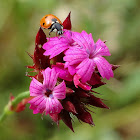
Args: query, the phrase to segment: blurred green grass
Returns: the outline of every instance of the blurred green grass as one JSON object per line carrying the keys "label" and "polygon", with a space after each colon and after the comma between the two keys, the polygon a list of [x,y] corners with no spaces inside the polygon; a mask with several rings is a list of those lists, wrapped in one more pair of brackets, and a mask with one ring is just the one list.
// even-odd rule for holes
{"label": "blurred green grass", "polygon": [[38,31],[40,18],[46,14],[52,13],[59,17],[63,21],[69,12],[71,11],[73,30],[80,32],[85,29],[88,33],[92,33],[95,41],[99,38],[103,40],[108,40],[107,45],[111,52],[112,56],[107,58],[110,63],[120,65],[122,66],[115,71],[115,78],[107,81],[107,85],[101,87],[95,90],[101,93],[100,97],[106,100],[105,103],[111,108],[110,110],[94,109],[93,119],[96,126],[92,127],[86,124],[81,124],[75,117],[73,125],[74,124],[75,133],[72,133],[61,121],[59,128],[52,122],[48,116],[42,120],[40,114],[33,115],[31,110],[27,109],[23,112],[11,115],[6,120],[0,127],[0,140],[45,140],[43,139],[51,140],[68,139],[66,140],[76,139],[83,140],[85,139],[90,140],[94,139],[99,140],[140,140],[140,88],[139,84],[140,74],[140,36],[139,32],[140,18],[140,0],[116,0],[118,1],[104,0],[99,1],[93,0],[59,0],[61,1],[53,0],[42,0],[38,1],[28,0],[0,0],[0,50],[0,104],[0,113],[2,112],[3,108],[7,103],[9,99],[9,94],[13,93],[14,96],[23,91],[28,90],[30,81],[30,79],[24,75],[27,70],[26,65],[31,65],[32,62],[26,51],[33,53],[34,47],[34,42],[37,31]]}

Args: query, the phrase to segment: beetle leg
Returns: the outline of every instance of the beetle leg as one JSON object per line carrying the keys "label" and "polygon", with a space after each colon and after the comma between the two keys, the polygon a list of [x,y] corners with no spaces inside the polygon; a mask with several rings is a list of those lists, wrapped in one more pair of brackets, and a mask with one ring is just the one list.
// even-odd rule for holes
{"label": "beetle leg", "polygon": [[52,31],[53,33],[54,28],[55,30],[55,25],[52,25],[51,30],[49,32],[49,36]]}

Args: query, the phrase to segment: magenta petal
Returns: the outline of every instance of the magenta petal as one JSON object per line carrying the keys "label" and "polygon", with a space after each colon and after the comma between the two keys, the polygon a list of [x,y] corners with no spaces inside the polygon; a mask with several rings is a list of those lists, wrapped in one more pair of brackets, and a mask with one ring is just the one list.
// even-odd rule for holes
{"label": "magenta petal", "polygon": [[36,110],[36,106],[35,106],[31,104],[29,107],[30,109],[35,110]]}
{"label": "magenta petal", "polygon": [[48,56],[49,55],[50,55],[50,59],[58,55],[62,52],[69,48],[69,46],[70,48],[73,42],[72,38],[71,37],[71,33],[72,35],[71,31],[65,30],[64,31],[63,35],[62,35],[58,37],[54,37],[47,39],[50,40],[43,45],[43,49],[45,50],[44,55]]}
{"label": "magenta petal", "polygon": [[94,44],[94,42],[91,32],[89,35],[89,42],[92,44]]}
{"label": "magenta petal", "polygon": [[33,111],[33,114],[36,114],[40,112],[40,109],[38,109],[40,105],[42,107],[41,103],[44,102],[45,99],[44,96],[38,96],[29,101],[30,105],[31,103],[30,109],[34,110]]}
{"label": "magenta petal", "polygon": [[48,89],[50,80],[51,74],[51,70],[52,69],[48,68],[46,69],[43,71],[42,71],[44,79],[43,81],[43,85],[45,85]]}
{"label": "magenta petal", "polygon": [[96,64],[100,74],[101,74],[102,77],[107,79],[107,80],[111,79],[109,78],[114,76],[114,74],[113,73],[111,64],[109,64],[107,60],[105,58],[101,57],[95,57],[94,60]]}
{"label": "magenta petal", "polygon": [[53,92],[53,96],[58,99],[64,99],[66,96],[66,86],[64,80],[63,82],[59,84],[59,85],[54,88]]}
{"label": "magenta petal", "polygon": [[87,41],[84,37],[83,35],[85,32],[83,32],[83,34],[77,32],[72,32],[72,38],[75,42],[79,43],[77,44],[84,48],[86,48],[87,45],[88,47],[88,42]]}
{"label": "magenta petal", "polygon": [[110,56],[111,55],[108,48],[104,42],[102,41],[100,40],[102,39],[98,39],[98,41],[96,43],[96,49],[94,53],[94,55],[106,56]]}
{"label": "magenta petal", "polygon": [[33,114],[35,114],[39,113],[39,112],[37,108],[33,110]]}
{"label": "magenta petal", "polygon": [[61,104],[58,100],[54,98],[55,99],[47,98],[46,103],[46,107],[45,112],[46,110],[46,115],[49,114],[51,114],[60,113],[63,108]]}
{"label": "magenta petal", "polygon": [[45,109],[46,115],[49,114],[52,108],[51,109],[50,100],[52,99],[48,98],[46,100],[46,108]]}
{"label": "magenta petal", "polygon": [[72,31],[64,29],[63,31],[65,32],[60,36],[67,40],[67,43],[70,45],[74,45],[71,43],[74,43],[74,40],[72,38]]}
{"label": "magenta petal", "polygon": [[59,72],[59,76],[58,77],[64,80],[68,81],[72,81],[73,78],[71,74],[70,76],[70,73],[69,73],[67,68],[64,68],[64,64],[62,63],[57,63],[56,65],[52,65],[52,69],[53,68],[57,71],[55,72]]}
{"label": "magenta petal", "polygon": [[80,32],[82,33],[73,32],[72,35],[72,37],[75,42],[77,42],[78,45],[82,48],[86,50],[88,54],[89,54],[93,53],[94,49],[94,44],[95,46],[94,41],[92,37],[92,34],[91,33],[89,34],[84,31]]}
{"label": "magenta petal", "polygon": [[29,108],[33,110],[33,114],[36,114],[40,112],[38,111],[36,106],[31,104]]}
{"label": "magenta petal", "polygon": [[69,73],[72,75],[74,75],[76,72],[76,66],[78,65],[69,65],[68,68]]}
{"label": "magenta petal", "polygon": [[43,45],[43,49],[47,50],[44,52],[44,55],[48,56],[49,55],[50,55],[50,59],[56,56],[68,48],[69,46],[67,39],[66,39],[62,37],[58,38],[59,37],[52,37],[54,38],[50,38],[50,40]]}
{"label": "magenta petal", "polygon": [[89,81],[91,77],[93,72],[94,72],[95,66],[95,64],[93,60],[91,59],[87,59],[89,58],[86,59],[79,64],[76,68],[77,72],[75,72],[81,76],[81,81],[84,83],[88,81],[88,79]]}
{"label": "magenta petal", "polygon": [[43,93],[44,88],[43,87],[42,83],[41,83],[34,78],[33,78],[30,84],[30,89],[29,87],[30,92],[30,96],[36,96],[44,94]]}
{"label": "magenta petal", "polygon": [[35,106],[37,106],[44,100],[44,96],[38,96],[34,98],[38,98],[38,100],[36,100],[36,101],[31,103],[30,101],[30,103]]}
{"label": "magenta petal", "polygon": [[86,90],[91,90],[91,86],[88,85],[88,84],[80,82],[81,76],[77,74],[75,74],[73,80],[75,87],[78,88],[78,86],[83,89]]}
{"label": "magenta petal", "polygon": [[59,72],[58,74],[54,69],[46,68],[48,69],[44,69],[46,70],[42,72],[43,74],[44,80],[43,81],[43,85],[46,85],[44,86],[50,90],[52,90],[54,87],[57,81],[58,76]]}
{"label": "magenta petal", "polygon": [[45,97],[43,101],[42,99],[42,102],[37,106],[37,110],[40,111],[38,112],[42,114],[44,111],[46,107],[46,99]]}
{"label": "magenta petal", "polygon": [[68,61],[69,63],[69,65],[77,64],[84,60],[84,59],[88,57],[88,54],[84,51],[86,50],[79,48],[81,47],[71,47],[70,49],[65,52],[66,57],[65,55],[63,59],[65,60],[63,61]]}
{"label": "magenta petal", "polygon": [[93,40],[91,32],[90,34],[89,34],[84,31],[82,31],[81,34],[85,39],[87,41],[88,45],[87,44],[86,48],[93,45],[94,44],[94,40]]}
{"label": "magenta petal", "polygon": [[59,73],[56,72],[55,69],[52,69],[50,78],[49,89],[53,89],[57,81],[58,75]]}
{"label": "magenta petal", "polygon": [[37,96],[30,100],[28,103],[33,104],[39,100],[44,96],[42,95],[38,95],[40,96]]}
{"label": "magenta petal", "polygon": [[61,45],[61,48],[58,44],[57,46],[53,47],[49,50],[46,50],[43,55],[48,56],[50,55],[49,59],[51,59],[56,56],[63,52],[65,50],[70,46],[66,45]]}

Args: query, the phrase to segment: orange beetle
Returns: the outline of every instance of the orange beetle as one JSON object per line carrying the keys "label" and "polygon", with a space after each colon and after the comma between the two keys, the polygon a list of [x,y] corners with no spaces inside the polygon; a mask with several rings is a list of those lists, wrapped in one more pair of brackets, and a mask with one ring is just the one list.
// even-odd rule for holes
{"label": "orange beetle", "polygon": [[63,28],[62,23],[59,18],[58,18],[55,16],[51,14],[47,14],[49,15],[45,15],[40,21],[40,26],[44,28],[45,29],[50,29],[49,34],[50,36],[50,33],[54,31],[55,33],[56,31],[58,35],[64,34],[63,33]]}

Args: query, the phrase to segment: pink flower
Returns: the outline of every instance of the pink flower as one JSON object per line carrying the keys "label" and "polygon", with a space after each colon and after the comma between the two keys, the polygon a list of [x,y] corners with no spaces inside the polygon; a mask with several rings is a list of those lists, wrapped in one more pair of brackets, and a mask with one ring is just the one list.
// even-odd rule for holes
{"label": "pink flower", "polygon": [[34,96],[34,98],[28,102],[32,105],[30,105],[30,109],[32,109],[34,114],[41,113],[52,114],[56,114],[60,113],[63,108],[59,100],[64,99],[66,95],[66,86],[64,81],[58,85],[56,86],[55,86],[57,81],[58,75],[60,73],[58,73],[53,69],[48,68],[43,71],[42,71],[44,79],[43,82],[43,84],[38,81],[34,78],[32,80],[30,86],[30,96]]}
{"label": "pink flower", "polygon": [[47,40],[50,40],[43,45],[43,49],[45,50],[44,54],[45,56],[49,56],[50,54],[50,59],[58,55],[70,47],[74,45],[73,43],[75,42],[72,40],[72,34],[70,30],[64,30],[64,31],[63,35],[62,35],[58,37],[52,37]]}
{"label": "pink flower", "polygon": [[92,33],[88,34],[84,31],[80,32],[82,33],[74,32],[72,32],[72,38],[78,45],[74,46],[76,47],[71,47],[65,52],[64,61],[66,61],[66,68],[67,66],[70,73],[71,74],[75,74],[75,73],[81,76],[81,81],[84,83],[90,80],[91,77],[97,65],[97,67],[99,72],[103,78],[110,79],[110,77],[113,77],[113,74],[112,67],[105,58],[101,57],[104,56],[110,56],[110,53],[107,47],[104,42],[99,39],[95,44],[94,42],[91,34]]}

